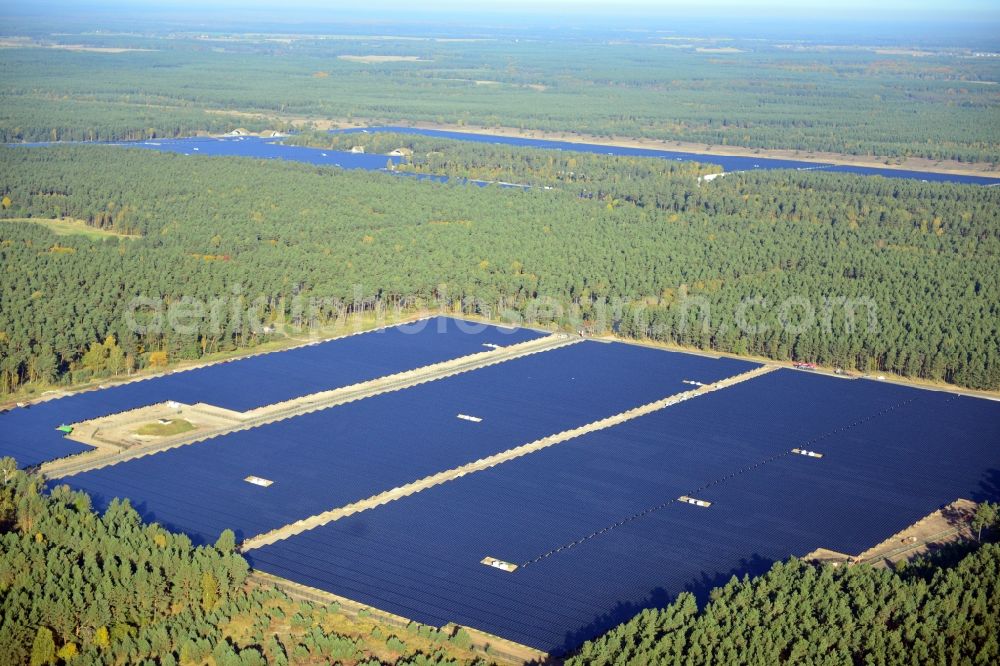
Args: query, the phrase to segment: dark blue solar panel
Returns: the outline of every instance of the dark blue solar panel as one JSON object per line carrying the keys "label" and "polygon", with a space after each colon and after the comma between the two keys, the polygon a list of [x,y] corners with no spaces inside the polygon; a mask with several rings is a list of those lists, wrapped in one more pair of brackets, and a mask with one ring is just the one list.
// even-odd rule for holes
{"label": "dark blue solar panel", "polygon": [[[702,597],[734,575],[762,573],[775,561],[823,547],[856,555],[954,498],[1000,499],[1000,403],[867,381],[848,381],[793,371],[779,371],[550,448],[248,553],[255,567],[434,625],[456,622],[556,653],[574,648],[647,607],[664,605],[685,589]],[[479,563],[486,555],[525,565],[513,574],[493,570]],[[683,493],[715,502],[707,509],[669,501]],[[823,452],[821,460],[786,453],[795,446]]]}
{"label": "dark blue solar panel", "polygon": [[[243,539],[317,513],[336,508],[433,474],[690,389],[684,380],[711,382],[757,367],[753,363],[668,352],[629,345],[587,341],[282,421],[68,478],[69,484],[92,494],[98,507],[116,495],[131,497],[145,517],[191,534],[197,541],[213,541],[223,529],[231,528]],[[249,474],[274,481],[266,490],[243,481]],[[480,424],[458,419],[459,413],[483,419]]]}
{"label": "dark blue solar panel", "polygon": [[776,487],[782,494],[803,499],[782,508],[782,520],[785,525],[822,525],[821,540],[814,545],[849,554],[859,553],[918,520],[940,506],[961,497],[976,501],[1000,499],[1000,403],[930,391],[878,418],[832,435],[815,448],[825,455],[821,461],[792,456],[780,459],[701,494],[719,504],[720,510],[731,510],[735,507],[754,507],[754,515],[773,501]]}
{"label": "dark blue solar panel", "polygon": [[545,335],[529,329],[512,329],[489,326],[443,317],[436,317],[410,324],[350,336],[327,342],[222,363],[100,390],[81,393],[0,414],[0,456],[13,456],[24,467],[87,450],[87,446],[67,440],[54,429],[61,424],[70,424],[170,400],[187,404],[204,403],[238,411],[244,411],[309,394],[341,387],[487,350],[486,343],[507,346]]}

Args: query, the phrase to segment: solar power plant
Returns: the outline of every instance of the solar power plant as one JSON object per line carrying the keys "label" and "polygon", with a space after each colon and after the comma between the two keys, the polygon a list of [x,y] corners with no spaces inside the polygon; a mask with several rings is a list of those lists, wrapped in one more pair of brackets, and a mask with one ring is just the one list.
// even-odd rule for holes
{"label": "solar power plant", "polygon": [[[92,494],[96,506],[103,508],[115,496],[129,496],[146,519],[190,534],[196,542],[211,542],[228,527],[242,540],[304,518],[337,508],[434,474],[691,389],[685,380],[709,383],[759,367],[755,363],[662,351],[630,345],[585,341],[411,387],[189,445],[66,478],[69,485]],[[244,481],[250,475],[274,482],[265,488]]]}
{"label": "solar power plant", "polygon": [[[763,573],[773,562],[822,547],[853,555],[875,545],[955,498],[1000,500],[1000,403],[864,380],[851,381],[783,369],[563,443],[248,552],[253,567],[429,624],[459,623],[556,654],[570,650],[646,608],[664,605],[686,590],[705,600],[708,592],[736,575]],[[482,564],[484,557],[519,565],[512,573]],[[682,494],[712,503],[706,508],[677,501]],[[820,452],[822,459],[790,453],[793,447]]]}
{"label": "solar power plant", "polygon": [[23,468],[46,461],[90,450],[89,446],[66,439],[56,429],[59,425],[75,423],[168,401],[190,404],[204,403],[237,411],[244,411],[323,391],[330,390],[491,349],[490,345],[508,346],[546,335],[535,330],[502,328],[443,317],[436,317],[400,326],[386,328],[274,353],[263,354],[94,391],[89,391],[0,413],[0,457],[12,455]]}

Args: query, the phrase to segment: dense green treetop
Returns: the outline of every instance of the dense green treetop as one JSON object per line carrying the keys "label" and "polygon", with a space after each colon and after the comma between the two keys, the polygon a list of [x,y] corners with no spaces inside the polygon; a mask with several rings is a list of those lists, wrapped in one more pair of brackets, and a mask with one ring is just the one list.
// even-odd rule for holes
{"label": "dense green treetop", "polygon": [[[415,625],[394,630],[361,618],[346,620],[337,606],[293,601],[277,589],[249,581],[247,562],[233,550],[232,532],[223,532],[215,546],[193,547],[189,538],[143,522],[127,502],[114,501],[102,516],[91,512],[89,496],[62,486],[47,491],[41,478],[16,469],[15,460],[0,459],[0,646],[5,664],[59,665],[138,664],[145,666],[210,663],[222,666],[349,663],[430,666],[474,661],[465,632],[453,634]],[[630,621],[585,644],[568,664],[832,664],[995,663],[1000,656],[998,603],[1000,599],[1000,544],[960,543],[938,555],[892,571],[864,565],[849,567],[815,566],[792,558],[761,577],[735,579],[711,592],[708,604],[700,610],[691,594],[683,593],[666,608],[644,610]],[[997,527],[994,514],[985,536],[995,540]]]}
{"label": "dense green treetop", "polygon": [[986,544],[952,566],[927,566],[911,575],[905,567],[900,573],[864,565],[846,568],[819,567],[796,560],[776,564],[768,574],[757,578],[736,579],[712,592],[711,601],[700,612],[691,594],[684,593],[666,609],[650,609],[585,646],[567,662],[569,666],[709,664],[986,664],[1000,660],[1000,615],[995,611],[1000,600],[1000,544]]}
{"label": "dense green treetop", "polygon": [[[699,51],[692,43],[669,49],[657,38],[599,42],[591,39],[447,41],[376,37],[344,39],[301,35],[283,42],[260,36],[241,36],[209,42],[198,38],[139,36],[105,37],[86,35],[73,40],[151,50],[110,54],[36,48],[0,49],[0,141],[141,138],[261,123],[252,116],[214,116],[204,111],[253,112],[292,117],[501,126],[593,135],[690,141],[703,144],[834,152],[894,159],[908,156],[992,162],[999,160],[996,107],[1000,102],[1000,66],[995,59],[970,57],[969,53],[938,51],[921,57],[859,49],[791,49],[759,40],[726,45],[722,52]],[[373,55],[412,58],[400,62],[346,60],[341,57]]]}
{"label": "dense green treetop", "polygon": [[[1000,275],[994,269],[1000,247],[1000,190],[990,188],[808,172],[775,171],[733,174],[699,185],[694,171],[651,161],[625,164],[635,177],[591,168],[592,182],[526,190],[421,182],[411,178],[269,161],[173,155],[92,146],[0,149],[0,191],[9,201],[0,218],[71,216],[94,226],[142,236],[96,240],[60,235],[24,222],[0,222],[0,311],[1,387],[7,390],[45,374],[78,380],[107,372],[113,345],[82,360],[93,343],[104,344],[110,335],[135,365],[144,365],[152,351],[166,351],[172,360],[259,342],[259,335],[199,325],[197,333],[136,335],[125,324],[122,310],[133,296],[210,299],[238,293],[250,299],[264,295],[263,316],[270,320],[289,313],[288,297],[297,294],[371,306],[375,301],[418,308],[443,304],[470,312],[531,314],[541,301],[557,305],[554,324],[604,323],[624,334],[708,348],[940,379],[978,388],[1000,387]],[[528,178],[548,179],[549,162],[532,159],[509,167]],[[853,329],[846,328],[843,298],[860,304]],[[332,304],[319,318],[344,313]]]}
{"label": "dense green treetop", "polygon": [[[248,563],[232,549],[232,533],[226,530],[215,547],[193,547],[189,538],[143,522],[128,502],[114,500],[103,515],[92,513],[89,496],[60,485],[47,493],[41,477],[20,472],[11,458],[0,459],[0,659],[5,666],[130,664],[156,666],[209,663],[217,666],[320,665],[336,662],[374,666],[384,663],[411,666],[442,666],[475,661],[465,638],[451,640],[448,633],[414,624],[391,632],[371,621],[345,619],[336,606],[294,601],[273,587],[255,584],[248,579]],[[348,627],[354,634],[337,632],[331,626]]]}

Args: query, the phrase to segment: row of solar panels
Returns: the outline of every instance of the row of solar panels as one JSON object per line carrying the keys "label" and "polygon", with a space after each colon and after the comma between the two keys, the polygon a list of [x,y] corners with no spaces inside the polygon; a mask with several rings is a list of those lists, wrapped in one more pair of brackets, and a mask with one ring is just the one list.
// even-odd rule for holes
{"label": "row of solar panels", "polygon": [[195,404],[201,402],[237,411],[244,411],[314,393],[337,388],[503,346],[514,344],[541,337],[542,333],[528,329],[511,329],[472,323],[445,317],[434,317],[403,326],[392,327],[280,352],[259,355],[117,386],[73,395],[0,414],[0,457],[14,456],[22,467],[34,466],[42,462],[86,451],[89,447],[67,439],[55,429],[62,424],[71,424],[167,401]]}
{"label": "row of solar panels", "polygon": [[[199,542],[212,542],[224,528],[233,529],[239,538],[247,538],[461,465],[688,390],[682,380],[693,377],[707,383],[757,367],[749,362],[670,353],[628,345],[587,341],[338,406],[70,477],[68,483],[91,494],[99,508],[118,494],[129,493],[147,518],[189,533]],[[257,476],[273,482],[266,489],[244,482],[247,476]],[[473,415],[479,422],[458,417]]]}
{"label": "row of solar panels", "polygon": [[[663,605],[685,589],[704,596],[733,575],[756,574],[792,554],[801,556],[821,547],[856,555],[957,497],[1000,500],[1000,403],[865,381],[848,381],[793,371],[779,371],[559,445],[250,552],[254,567],[428,623],[458,622],[551,652],[567,651],[649,606]],[[485,555],[520,565],[512,574],[480,563]],[[712,502],[708,509],[675,501],[687,493]],[[790,449],[805,445],[823,453],[823,459],[792,454]]]}
{"label": "row of solar panels", "polygon": [[[251,552],[254,566],[428,623],[459,622],[550,651],[568,650],[647,606],[665,603],[686,588],[703,594],[735,573],[759,573],[774,560],[822,547],[856,553],[956,497],[995,498],[1000,492],[1000,404],[869,381],[849,381],[793,371],[779,371],[526,456]],[[71,477],[71,485],[92,493],[99,508],[116,496],[129,496],[145,516],[207,543],[228,527],[246,538],[450,468],[686,390],[752,369],[752,363],[679,354],[625,345],[585,342]],[[518,565],[513,572],[481,564],[491,558]],[[676,501],[683,494],[712,503],[707,509]],[[822,459],[791,454],[795,448],[821,452]],[[268,485],[246,483],[251,476],[268,480]]]}

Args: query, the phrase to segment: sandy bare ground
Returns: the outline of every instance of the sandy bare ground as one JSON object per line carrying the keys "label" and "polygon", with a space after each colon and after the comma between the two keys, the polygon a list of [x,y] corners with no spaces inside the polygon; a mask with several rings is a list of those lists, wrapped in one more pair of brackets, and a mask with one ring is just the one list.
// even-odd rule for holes
{"label": "sandy bare ground", "polygon": [[959,499],[931,513],[905,529],[860,554],[852,555],[820,548],[803,557],[807,561],[839,565],[868,564],[877,567],[889,567],[938,550],[942,547],[960,540],[975,539],[975,534],[970,526],[977,506],[974,501]]}
{"label": "sandy bare ground", "polygon": [[[123,413],[99,418],[75,425],[74,431],[66,438],[114,453],[122,453],[129,449],[151,445],[168,445],[199,437],[203,433],[235,427],[245,419],[244,414],[200,403],[194,405],[162,403],[143,407]],[[160,419],[184,419],[191,423],[196,429],[175,435],[163,436],[143,436],[135,432],[144,425]]]}
{"label": "sandy bare ground", "polygon": [[945,545],[961,540],[974,539],[975,534],[970,526],[978,503],[964,499],[959,499],[942,508],[933,512],[907,528],[858,556],[858,561],[876,566],[889,567],[899,562],[930,553]]}
{"label": "sandy bare ground", "polygon": [[381,63],[406,62],[430,62],[426,59],[423,59],[418,56],[384,55],[365,55],[361,56],[355,55],[339,55],[337,59],[354,62],[370,64]]}

